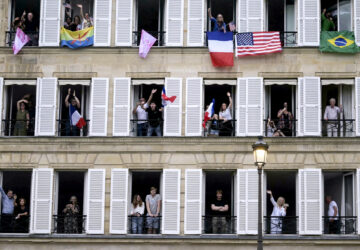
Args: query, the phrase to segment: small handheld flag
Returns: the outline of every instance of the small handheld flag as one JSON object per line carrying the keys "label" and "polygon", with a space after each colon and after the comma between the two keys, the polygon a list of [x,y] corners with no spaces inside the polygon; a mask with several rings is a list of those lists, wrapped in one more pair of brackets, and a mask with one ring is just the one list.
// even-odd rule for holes
{"label": "small handheld flag", "polygon": [[176,100],[176,96],[172,96],[170,97],[166,96],[166,93],[165,88],[163,88],[161,97],[162,99],[162,104],[164,107],[171,103],[172,103]]}
{"label": "small handheld flag", "polygon": [[207,121],[210,120],[213,115],[214,115],[215,111],[214,109],[215,99],[213,99],[209,106],[207,110],[205,111],[203,124],[203,128],[207,127],[206,126]]}
{"label": "small handheld flag", "polygon": [[29,42],[30,38],[19,28],[17,28],[15,40],[13,45],[13,49],[14,55],[18,54],[18,53],[22,48],[24,46]]}
{"label": "small handheld flag", "polygon": [[83,118],[73,105],[69,105],[69,109],[70,123],[72,126],[76,126],[80,129],[82,129],[86,124],[85,120]]}

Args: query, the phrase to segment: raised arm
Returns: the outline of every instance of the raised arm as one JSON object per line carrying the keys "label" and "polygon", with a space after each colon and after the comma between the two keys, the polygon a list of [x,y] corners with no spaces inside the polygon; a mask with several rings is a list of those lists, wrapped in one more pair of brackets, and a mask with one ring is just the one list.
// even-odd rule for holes
{"label": "raised arm", "polygon": [[17,104],[17,110],[19,111],[20,110],[20,106],[21,102],[28,103],[28,101],[24,99],[22,99],[18,101]]}
{"label": "raised arm", "polygon": [[83,21],[84,19],[83,8],[82,4],[77,4],[77,7],[81,8],[80,9],[80,15],[82,19]]}
{"label": "raised arm", "polygon": [[157,91],[157,89],[153,89],[151,92],[151,93],[146,104],[149,106],[153,97],[153,96]]}
{"label": "raised arm", "polygon": [[272,193],[271,189],[270,191],[269,189],[267,192],[270,196],[270,200],[272,204],[274,207],[278,205],[277,204],[274,199]]}
{"label": "raised arm", "polygon": [[68,91],[68,93],[65,99],[65,106],[68,108],[70,104],[69,101],[71,90],[71,88],[69,88]]}
{"label": "raised arm", "polygon": [[75,91],[74,89],[73,98],[75,99],[77,108],[80,109],[80,102],[78,98],[76,96]]}
{"label": "raised arm", "polygon": [[213,17],[211,13],[211,8],[208,8],[208,15],[211,20]]}
{"label": "raised arm", "polygon": [[7,196],[2,187],[0,185],[0,192],[2,196],[2,198],[7,197]]}
{"label": "raised arm", "polygon": [[231,109],[232,109],[232,100],[230,92],[227,92],[227,95],[229,99],[229,103],[228,108]]}

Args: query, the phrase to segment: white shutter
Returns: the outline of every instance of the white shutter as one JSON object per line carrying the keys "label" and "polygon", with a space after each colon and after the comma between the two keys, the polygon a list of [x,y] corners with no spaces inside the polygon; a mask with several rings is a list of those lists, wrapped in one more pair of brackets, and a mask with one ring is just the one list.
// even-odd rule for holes
{"label": "white shutter", "polygon": [[253,78],[247,78],[247,121],[246,119],[247,125],[247,136],[258,136],[263,134],[263,78],[255,77]]}
{"label": "white shutter", "polygon": [[203,106],[203,78],[186,78],[186,109],[185,114],[186,118],[185,123],[185,136],[201,136],[202,132]]}
{"label": "white shutter", "polygon": [[112,10],[112,0],[95,0],[94,21],[94,46],[110,46],[111,36],[111,19],[112,13],[111,8]]}
{"label": "white shutter", "polygon": [[165,78],[165,88],[167,96],[177,96],[176,100],[165,107],[164,114],[164,136],[181,136],[182,118],[182,78]]}
{"label": "white shutter", "polygon": [[304,134],[304,93],[303,89],[304,79],[302,78],[298,78],[297,93],[297,115],[296,113],[297,119],[297,136],[303,136]]}
{"label": "white shutter", "polygon": [[114,79],[113,112],[113,136],[129,136],[130,130],[130,94],[131,78],[116,78]]}
{"label": "white shutter", "polygon": [[90,115],[90,136],[107,136],[107,129],[108,107],[108,96],[109,78],[92,78],[91,89]]}
{"label": "white shutter", "polygon": [[262,135],[263,131],[263,78],[255,77],[249,78],[238,78],[237,83],[237,108],[236,112],[237,116],[237,136],[255,136]]}
{"label": "white shutter", "polygon": [[86,230],[87,234],[104,234],[104,216],[105,194],[105,173],[106,173],[105,169],[88,169],[88,190],[87,209]]}
{"label": "white shutter", "polygon": [[111,192],[110,197],[111,195],[110,208],[110,233],[115,234],[127,234],[127,225],[128,213],[127,208],[128,208],[127,204],[128,198],[128,178],[129,174],[128,169],[112,169],[111,176]]}
{"label": "white shutter", "polygon": [[37,136],[55,136],[56,107],[57,78],[38,78],[37,85],[38,92],[37,101],[36,124],[36,132],[35,130]]}
{"label": "white shutter", "polygon": [[[115,42],[116,46],[131,46],[132,44],[132,24],[133,4],[133,0],[117,0],[116,3],[116,21]],[[140,32],[142,31],[137,31]]]}
{"label": "white shutter", "polygon": [[202,201],[203,197],[202,190],[202,184],[203,178],[201,169],[185,169],[185,199],[184,222],[184,234],[201,234],[202,228]]}
{"label": "white shutter", "polygon": [[304,25],[303,6],[303,0],[298,0],[297,3],[297,11],[298,9],[297,18],[297,37],[298,41],[297,42],[298,46],[302,46],[303,45],[303,41]]}
{"label": "white shutter", "polygon": [[[0,135],[2,135],[2,124],[3,122],[2,123],[3,107],[3,87],[4,81],[2,77],[0,77]],[[1,195],[0,197],[1,199]]]}
{"label": "white shutter", "polygon": [[255,32],[264,31],[264,1],[262,0],[239,0],[238,7],[238,19],[237,24],[239,33],[240,32]]}
{"label": "white shutter", "polygon": [[359,228],[360,218],[360,169],[358,168],[356,172],[356,188],[355,192],[356,196],[356,203],[357,212],[356,210],[357,216],[357,228],[354,230],[357,230],[357,233],[360,234]]}
{"label": "white shutter", "polygon": [[303,128],[305,136],[321,136],[321,85],[319,77],[303,77],[303,86],[304,104],[303,111],[304,115],[303,116],[304,120],[303,123],[304,127]]}
{"label": "white shutter", "polygon": [[360,45],[360,0],[353,0],[354,6],[354,30],[356,42],[359,47]]}
{"label": "white shutter", "polygon": [[60,32],[60,18],[61,0],[41,0],[40,27],[39,46],[59,46]]}
{"label": "white shutter", "polygon": [[188,12],[187,33],[187,45],[190,46],[203,46],[204,44],[204,5],[205,1],[203,0],[188,0]]}
{"label": "white shutter", "polygon": [[358,78],[355,78],[355,112],[356,112],[355,116],[356,122],[355,120],[356,126],[356,136],[360,136],[360,78],[356,77]]}
{"label": "white shutter", "polygon": [[167,0],[166,12],[166,35],[165,33],[166,40],[166,46],[182,46],[183,44],[183,11],[184,7],[183,0]]}
{"label": "white shutter", "polygon": [[31,233],[45,234],[49,234],[51,232],[52,216],[52,211],[53,189],[53,169],[44,168],[42,169],[33,169],[33,175],[32,192],[31,197],[33,198],[31,210],[31,217],[34,217],[31,220],[32,223],[31,228]]}
{"label": "white shutter", "polygon": [[236,108],[236,135],[239,136],[246,136],[246,118],[247,88],[247,82],[246,78],[238,78],[237,81],[237,87],[236,98],[237,96],[236,103],[237,107]]}
{"label": "white shutter", "polygon": [[321,11],[320,6],[320,0],[299,0],[298,5],[299,12],[298,21],[298,33],[300,33],[299,38],[299,45],[308,46],[319,46],[320,38],[320,15]]}
{"label": "white shutter", "polygon": [[315,235],[322,234],[322,191],[321,184],[322,186],[322,176],[321,169],[299,169],[299,187],[298,185],[299,192],[299,230],[300,234],[305,235]]}
{"label": "white shutter", "polygon": [[162,199],[162,234],[180,234],[180,184],[181,170],[177,169],[164,169],[163,174],[163,186],[162,191],[163,196]]}
{"label": "white shutter", "polygon": [[257,234],[258,210],[258,174],[256,169],[237,169],[237,195],[236,199],[237,205],[237,234]]}

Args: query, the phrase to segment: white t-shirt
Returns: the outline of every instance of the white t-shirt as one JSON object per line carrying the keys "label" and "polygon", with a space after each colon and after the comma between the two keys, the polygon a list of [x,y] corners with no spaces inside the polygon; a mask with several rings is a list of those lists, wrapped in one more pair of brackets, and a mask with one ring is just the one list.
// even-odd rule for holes
{"label": "white t-shirt", "polygon": [[219,115],[220,119],[232,120],[231,112],[230,111],[229,107],[224,111],[219,112]]}
{"label": "white t-shirt", "polygon": [[335,216],[336,218],[333,219],[335,220],[339,219],[337,217],[340,215],[338,215],[339,213],[337,203],[335,201],[331,201],[329,205],[328,211],[328,215],[329,217],[333,217],[335,212],[334,207],[336,207],[337,211],[337,215]]}
{"label": "white t-shirt", "polygon": [[132,204],[131,208],[131,214],[139,213],[139,214],[143,215],[144,213],[144,203],[142,203],[142,206],[137,205],[135,209]]}
{"label": "white t-shirt", "polygon": [[[148,113],[146,111],[147,107],[148,109],[148,105],[146,102],[143,107],[143,108],[139,105],[136,110],[137,118],[139,120],[147,120],[148,118]],[[136,123],[141,124],[146,123],[146,121],[139,121]]]}

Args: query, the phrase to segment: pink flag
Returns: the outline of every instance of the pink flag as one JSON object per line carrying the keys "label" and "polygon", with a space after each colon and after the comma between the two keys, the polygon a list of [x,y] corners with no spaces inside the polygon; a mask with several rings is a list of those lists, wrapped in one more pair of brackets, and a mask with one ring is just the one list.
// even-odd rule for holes
{"label": "pink flag", "polygon": [[153,37],[153,36],[146,32],[147,31],[142,30],[141,37],[141,39],[139,49],[139,56],[143,58],[146,58],[147,55],[153,45],[157,40],[157,39]]}
{"label": "pink flag", "polygon": [[17,28],[15,40],[13,46],[13,50],[15,56],[22,48],[30,39],[20,28]]}

